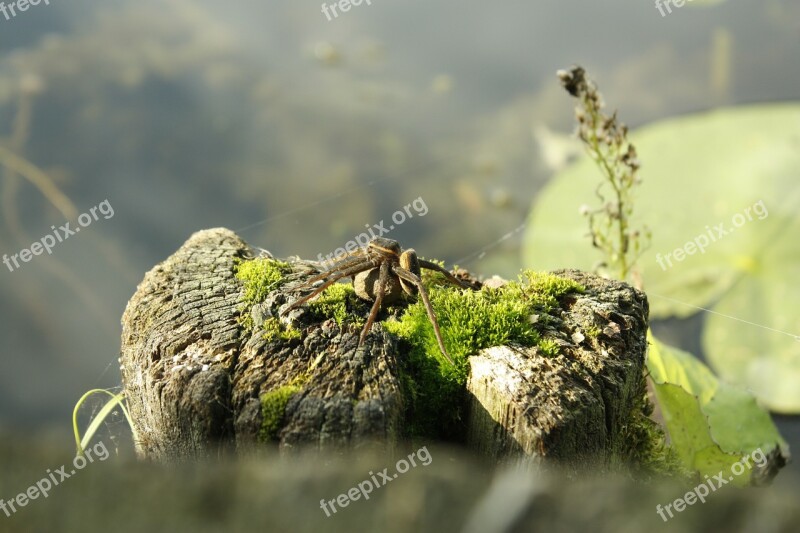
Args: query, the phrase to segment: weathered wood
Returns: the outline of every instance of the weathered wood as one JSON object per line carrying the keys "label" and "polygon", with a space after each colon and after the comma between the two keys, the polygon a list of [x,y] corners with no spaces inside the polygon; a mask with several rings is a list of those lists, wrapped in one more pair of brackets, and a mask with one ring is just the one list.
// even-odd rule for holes
{"label": "weathered wood", "polygon": [[374,445],[392,448],[404,413],[397,368],[397,345],[385,332],[373,337],[361,348],[357,348],[358,334],[351,331],[342,331],[333,320],[327,320],[308,333],[302,340],[283,344],[268,342],[257,334],[244,343],[233,377],[233,404],[237,445],[241,448],[257,445],[263,419],[260,398],[264,394],[302,379],[303,383],[287,404],[281,428],[276,436],[282,449],[287,449],[301,445],[330,450],[340,450]]}
{"label": "weathered wood", "polygon": [[123,317],[121,372],[132,418],[141,441],[136,446],[141,457],[164,459],[213,455],[234,443],[240,450],[258,445],[262,423],[260,396],[303,378],[303,389],[289,400],[278,439],[284,449],[301,443],[322,448],[357,447],[376,442],[391,446],[404,410],[396,370],[397,344],[385,333],[374,334],[362,349],[356,350],[358,335],[341,331],[333,321],[324,322],[301,340],[278,344],[268,342],[259,334],[244,338],[239,324],[242,284],[234,275],[235,261],[253,257],[257,253],[228,229],[215,229],[195,233],[175,254],[149,272],[129,302]]}
{"label": "weathered wood", "polygon": [[[404,355],[397,340],[376,323],[363,346],[358,347],[359,327],[339,327],[334,320],[313,321],[304,306],[290,312],[289,319],[307,325],[299,338],[265,336],[261,325],[278,317],[278,311],[316,265],[296,258],[288,260],[293,269],[289,282],[248,311],[255,327],[248,331],[241,326],[243,286],[234,273],[236,263],[251,259],[259,253],[227,229],[213,229],[194,234],[176,253],[148,273],[127,306],[123,319],[121,371],[134,425],[140,437],[137,449],[141,457],[160,459],[209,456],[231,446],[241,451],[278,445],[283,452],[298,448],[332,451],[373,447],[391,451],[403,433],[407,414],[398,362]],[[467,422],[470,445],[496,459],[511,454],[564,459],[600,458],[603,462],[614,458],[632,412],[643,395],[642,371],[648,308],[643,294],[625,285],[572,270],[558,273],[586,285],[587,293],[564,300],[559,324],[551,325],[547,335],[562,343],[560,356],[547,359],[529,348],[501,347],[485,350],[470,359],[472,369],[468,389],[473,399]],[[268,401],[274,394],[280,413],[271,427]],[[593,337],[585,333],[590,326],[601,332]]]}
{"label": "weathered wood", "polygon": [[127,306],[123,316],[121,370],[124,387],[132,419],[140,438],[136,448],[142,456],[150,458],[172,458],[211,455],[219,445],[230,441],[233,434],[230,373],[235,368],[241,341],[237,323],[240,286],[234,276],[234,259],[244,257],[251,252],[246,244],[230,232],[222,230],[210,230],[195,234],[170,258],[148,272]]}
{"label": "weathered wood", "polygon": [[470,374],[467,386],[471,399],[469,429],[469,444],[497,460],[512,453],[521,453],[535,460],[545,457],[566,460],[575,465],[585,462],[606,463],[614,460],[627,445],[625,427],[638,413],[645,390],[643,375],[648,317],[648,304],[644,294],[625,284],[575,270],[553,272],[582,284],[587,289],[584,294],[570,296],[560,314],[561,324],[550,328],[548,335],[559,339],[560,353],[555,357],[541,354],[536,348],[506,346],[489,348],[470,358]]}

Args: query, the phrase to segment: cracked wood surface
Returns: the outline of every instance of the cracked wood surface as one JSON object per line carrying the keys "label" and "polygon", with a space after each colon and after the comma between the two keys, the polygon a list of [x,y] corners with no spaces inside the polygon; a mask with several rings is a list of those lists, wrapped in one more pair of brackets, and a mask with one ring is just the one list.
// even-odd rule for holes
{"label": "cracked wood surface", "polygon": [[147,273],[123,314],[121,372],[131,414],[140,439],[136,449],[141,457],[164,459],[211,456],[232,445],[242,450],[257,445],[261,419],[259,396],[303,376],[306,382],[301,391],[290,399],[279,438],[282,449],[301,444],[329,448],[393,443],[403,411],[396,369],[396,344],[385,334],[372,337],[365,349],[356,350],[357,335],[341,332],[331,320],[299,340],[272,352],[261,334],[245,338],[239,325],[242,285],[234,274],[234,261],[254,257],[255,251],[228,229],[213,229],[195,233],[176,253]]}
{"label": "cracked wood surface", "polygon": [[[133,421],[141,439],[136,448],[141,457],[165,460],[214,456],[229,448],[241,451],[277,445],[280,450],[309,449],[330,452],[365,448],[392,451],[404,434],[406,407],[399,372],[400,344],[380,327],[374,327],[363,347],[357,348],[359,327],[340,329],[332,319],[317,323],[304,330],[301,338],[270,343],[261,333],[245,333],[239,322],[242,305],[242,283],[234,276],[234,263],[251,259],[259,253],[228,229],[212,229],[195,233],[177,252],[148,272],[127,306],[123,318],[121,373]],[[468,386],[470,412],[466,420],[469,446],[497,460],[510,454],[571,460],[594,457],[612,461],[623,442],[626,423],[645,390],[642,375],[648,307],[643,294],[624,284],[576,271],[556,272],[587,286],[586,294],[569,296],[562,305],[559,321],[548,332],[561,346],[561,355],[549,358],[537,353],[535,348],[495,347],[472,356]],[[259,435],[262,422],[260,397],[283,386],[299,384],[297,393],[291,395],[275,439],[265,443]],[[256,323],[273,316],[292,290],[309,272],[311,263],[292,257],[290,281],[250,311]]]}
{"label": "cracked wood surface", "polygon": [[467,387],[471,396],[469,438],[470,445],[496,460],[510,454],[521,454],[537,459],[548,457],[578,465],[591,462],[608,464],[614,461],[627,444],[625,426],[630,423],[645,391],[644,367],[648,321],[648,305],[644,294],[626,284],[574,270],[561,270],[553,273],[583,284],[586,293],[570,295],[556,327],[550,326],[549,336],[556,338],[561,352],[555,357],[543,355],[534,347],[505,346],[489,348],[470,358],[471,370]]}

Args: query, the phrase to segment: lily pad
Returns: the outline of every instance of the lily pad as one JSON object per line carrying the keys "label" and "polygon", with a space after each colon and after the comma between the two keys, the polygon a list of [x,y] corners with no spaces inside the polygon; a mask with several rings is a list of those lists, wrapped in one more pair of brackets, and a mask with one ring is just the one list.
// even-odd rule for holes
{"label": "lily pad", "polygon": [[800,346],[800,312],[800,257],[797,253],[799,220],[786,220],[787,227],[780,237],[768,243],[767,249],[754,260],[748,272],[713,309],[714,313],[707,318],[703,336],[704,349],[711,363],[722,377],[733,382],[744,384],[776,412],[795,413],[800,411]]}
{"label": "lily pad", "polygon": [[[654,232],[651,246],[640,258],[638,265],[651,301],[651,316],[658,318],[672,316],[685,317],[721,298],[753,265],[765,239],[795,215],[799,196],[793,196],[792,191],[798,190],[797,173],[800,168],[800,104],[769,104],[727,109],[664,121],[642,128],[631,135],[643,166],[640,173],[644,183],[637,189],[633,225],[645,224]],[[557,175],[539,195],[530,216],[523,247],[523,263],[526,268],[549,269],[568,267],[591,270],[603,257],[591,246],[587,220],[578,213],[582,205],[595,206],[599,202],[594,192],[602,177],[594,162],[586,156]],[[789,245],[795,257],[800,257],[800,239]],[[760,215],[755,211],[763,204],[768,215]]]}
{"label": "lily pad", "polygon": [[[747,386],[772,409],[786,413],[800,413],[800,343],[792,336],[800,334],[800,288],[796,285],[800,266],[800,241],[797,236],[800,193],[796,175],[800,166],[800,107],[796,104],[774,104],[733,108],[660,122],[631,134],[642,162],[642,185],[637,191],[633,225],[646,224],[653,232],[652,244],[637,263],[650,301],[652,318],[685,317],[706,309],[710,311],[703,343],[710,363],[725,379]],[[571,267],[591,269],[603,258],[591,246],[586,219],[578,214],[581,204],[596,205],[595,189],[602,178],[593,161],[585,158],[556,176],[539,197],[531,214],[522,254],[525,267],[540,269]]]}
{"label": "lily pad", "polygon": [[[788,457],[788,446],[781,437],[766,411],[758,405],[754,397],[744,390],[719,381],[707,367],[690,354],[663,344],[650,335],[649,340],[651,344],[647,364],[662,414],[674,448],[685,467],[702,475],[711,476],[723,472],[728,478],[734,465],[749,456],[750,463],[741,473],[757,468],[758,473],[777,469]],[[730,476],[729,482],[739,487],[751,483],[751,475]],[[770,460],[779,464],[769,464]]]}

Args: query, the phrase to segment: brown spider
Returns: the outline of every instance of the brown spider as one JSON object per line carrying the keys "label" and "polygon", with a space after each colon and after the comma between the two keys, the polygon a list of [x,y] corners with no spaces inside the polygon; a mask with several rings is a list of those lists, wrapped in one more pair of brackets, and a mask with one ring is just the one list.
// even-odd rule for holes
{"label": "brown spider", "polygon": [[330,270],[313,276],[298,288],[308,287],[319,281],[325,281],[311,293],[295,301],[283,310],[282,315],[300,306],[342,278],[352,277],[358,297],[374,301],[370,314],[360,336],[359,346],[362,345],[381,307],[382,302],[390,302],[398,298],[402,291],[412,296],[419,292],[431,323],[441,352],[450,363],[454,364],[446,351],[436,319],[425,288],[421,280],[421,267],[442,273],[452,283],[464,288],[471,287],[435,263],[419,259],[413,248],[403,251],[397,241],[376,236],[366,247],[335,263]]}

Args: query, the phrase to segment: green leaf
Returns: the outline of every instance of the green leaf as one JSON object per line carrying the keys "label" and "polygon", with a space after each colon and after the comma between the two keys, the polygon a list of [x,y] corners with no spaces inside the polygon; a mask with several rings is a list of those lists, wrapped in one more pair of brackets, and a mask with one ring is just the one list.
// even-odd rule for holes
{"label": "green leaf", "polygon": [[[797,254],[790,258],[797,246],[796,220],[793,228],[787,231],[761,256],[750,274],[746,276],[713,308],[715,313],[708,315],[703,334],[704,349],[711,363],[723,379],[744,385],[775,411],[785,413],[797,413],[800,408],[800,338],[794,337],[800,330],[800,286],[796,283],[800,278],[800,262]],[[736,317],[736,322],[728,317]]]}
{"label": "green leaf", "polygon": [[[642,163],[642,185],[637,190],[633,227],[648,226],[652,231],[652,244],[637,263],[651,306],[651,318],[688,317],[703,308],[711,311],[702,339],[710,364],[723,378],[750,388],[769,408],[786,413],[800,413],[800,343],[793,336],[800,334],[800,262],[800,239],[796,239],[800,196],[796,173],[800,166],[800,104],[773,104],[732,108],[664,121],[644,128],[631,135]],[[580,205],[596,206],[595,188],[602,179],[593,161],[585,158],[556,176],[539,196],[530,217],[523,250],[525,267],[545,270],[566,267],[592,270],[602,258],[591,246],[586,218],[579,216]]]}
{"label": "green leaf", "polygon": [[[783,455],[788,455],[788,447],[772,422],[768,413],[759,406],[753,396],[746,391],[719,381],[706,366],[690,354],[663,344],[649,334],[650,348],[647,364],[662,414],[675,451],[685,467],[702,475],[713,476],[721,472],[727,477],[731,474],[731,467],[749,454],[766,458],[776,447]],[[743,474],[730,480],[733,485],[742,486],[750,484],[750,476]],[[744,472],[749,473],[756,460],[752,460]]]}
{"label": "green leaf", "polygon": [[[646,224],[653,232],[652,244],[638,263],[648,292],[669,297],[651,299],[651,316],[658,318],[670,316],[686,317],[696,312],[696,306],[706,307],[730,289],[741,274],[749,272],[766,236],[773,234],[787,219],[795,217],[797,170],[800,166],[800,104],[770,104],[728,109],[662,121],[630,134],[642,164],[642,184],[636,191],[633,225]],[[541,270],[569,267],[590,270],[603,258],[591,246],[587,220],[578,214],[582,205],[597,206],[595,190],[601,178],[594,162],[585,157],[557,175],[539,195],[530,216],[523,247],[523,262],[526,268]],[[704,237],[710,241],[701,254],[697,251],[679,261],[672,258],[675,250]],[[732,219],[749,208],[751,219],[738,228],[733,228]],[[760,220],[752,207],[761,200],[769,215]],[[715,226],[725,224],[726,235],[718,238]],[[795,257],[800,256],[800,240],[791,246]],[[670,263],[664,257],[670,253]]]}
{"label": "green leaf", "polygon": [[[138,435],[132,421],[130,414],[127,409],[125,403],[125,393],[115,394],[110,391],[103,389],[92,389],[85,393],[76,404],[73,410],[73,429],[74,437],[76,442],[77,454],[83,456],[84,452],[101,425],[117,406],[120,407],[132,430],[134,441],[138,443]],[[109,396],[110,398],[93,418],[83,437],[81,437],[78,422],[78,413],[81,407],[88,399],[88,398],[96,394],[104,394]]]}

